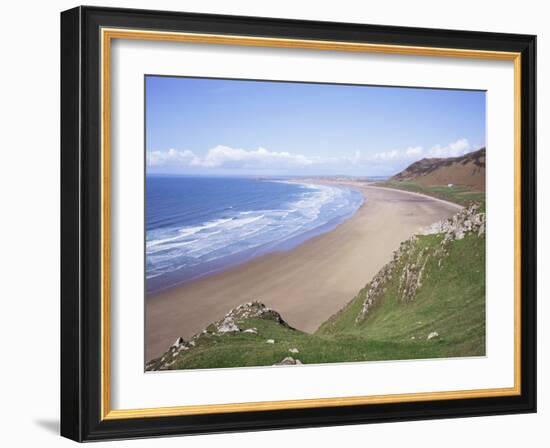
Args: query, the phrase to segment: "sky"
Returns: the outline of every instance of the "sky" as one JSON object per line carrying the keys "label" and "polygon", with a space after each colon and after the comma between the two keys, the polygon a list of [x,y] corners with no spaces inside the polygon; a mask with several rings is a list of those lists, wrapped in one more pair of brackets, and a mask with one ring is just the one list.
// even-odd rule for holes
{"label": "sky", "polygon": [[485,146],[485,91],[475,91],[283,82],[147,76],[145,81],[146,109],[146,161],[148,174],[230,175],[323,175],[380,176],[393,175],[417,160],[427,157],[448,157],[461,155]]}

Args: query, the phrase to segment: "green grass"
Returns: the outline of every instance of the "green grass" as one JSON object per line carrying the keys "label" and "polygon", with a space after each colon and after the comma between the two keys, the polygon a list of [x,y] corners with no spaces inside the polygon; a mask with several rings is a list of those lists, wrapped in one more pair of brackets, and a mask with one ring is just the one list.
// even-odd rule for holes
{"label": "green grass", "polygon": [[409,191],[423,194],[456,203],[462,205],[467,205],[474,202],[479,203],[481,206],[482,210],[485,210],[485,193],[478,191],[466,186],[454,185],[452,187],[444,186],[423,186],[413,181],[387,181],[376,184],[377,185]]}
{"label": "green grass", "polygon": [[[370,340],[392,343],[409,343],[413,340],[421,352],[431,357],[448,356],[482,355],[485,351],[485,238],[470,235],[463,239],[452,243],[448,255],[439,269],[436,256],[429,259],[424,274],[425,281],[412,302],[404,303],[400,301],[398,291],[399,278],[401,265],[397,269],[397,275],[393,275],[386,287],[387,291],[382,299],[371,310],[364,321],[356,323],[355,318],[364,300],[365,291],[361,292],[346,309],[326,322],[317,332],[324,334],[357,334]],[[437,235],[419,237],[417,251],[422,247],[435,247],[441,237]],[[439,332],[436,345],[425,339],[431,331]]]}
{"label": "green grass", "polygon": [[[431,256],[426,265],[423,283],[412,302],[404,303],[399,300],[398,287],[400,272],[405,261],[400,260],[391,279],[387,283],[385,292],[363,321],[355,322],[367,292],[365,288],[343,309],[322,325],[316,333],[308,334],[282,326],[274,321],[255,318],[239,322],[240,329],[256,328],[259,334],[237,333],[218,335],[205,335],[198,339],[196,347],[179,355],[177,362],[170,366],[171,369],[189,369],[258,366],[275,364],[289,355],[306,364],[379,360],[395,360],[485,355],[485,238],[470,234],[463,239],[451,242],[440,269],[437,263],[436,251],[441,239],[441,235],[420,236],[414,246],[415,252],[423,249]],[[428,341],[426,336],[433,331],[438,332],[440,336]],[[295,354],[288,352],[292,348],[297,348],[300,352]],[[267,344],[267,339],[274,339],[274,344]]]}

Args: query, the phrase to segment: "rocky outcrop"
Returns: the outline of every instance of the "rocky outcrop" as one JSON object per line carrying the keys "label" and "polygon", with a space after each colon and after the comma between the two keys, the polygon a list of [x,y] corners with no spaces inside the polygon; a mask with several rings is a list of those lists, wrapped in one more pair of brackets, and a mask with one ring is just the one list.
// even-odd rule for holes
{"label": "rocky outcrop", "polygon": [[253,301],[240,305],[229,312],[225,317],[225,319],[229,318],[237,322],[243,321],[247,319],[256,318],[267,320],[271,320],[287,328],[291,328],[282,318],[280,314],[274,310],[269,308],[264,304],[257,301]]}
{"label": "rocky outcrop", "polygon": [[[409,302],[413,301],[419,288],[422,286],[422,282],[426,266],[431,254],[426,248],[423,248],[416,253],[416,252],[412,250],[404,254],[403,258],[405,258],[403,267],[399,279],[398,294],[400,302]],[[410,239],[413,246],[417,240],[416,236]]]}
{"label": "rocky outcrop", "polygon": [[485,214],[477,203],[462,209],[450,218],[436,223],[420,231],[418,235],[442,234],[442,239],[435,248],[418,248],[418,236],[414,235],[402,243],[398,250],[394,252],[392,260],[380,270],[366,287],[365,298],[355,322],[360,322],[364,320],[372,309],[383,296],[387,289],[387,285],[394,275],[399,275],[399,281],[397,289],[398,300],[405,303],[414,301],[423,281],[427,264],[431,259],[435,259],[439,268],[441,268],[448,254],[449,246],[453,241],[462,239],[467,235],[472,233],[481,236],[485,234],[486,222]]}
{"label": "rocky outcrop", "polygon": [[279,362],[275,364],[273,364],[274,366],[293,365],[302,365],[302,363],[299,359],[295,359],[292,357],[285,357],[284,359]]}
{"label": "rocky outcrop", "polygon": [[[179,337],[168,349],[162,356],[151,361],[146,364],[146,371],[162,370],[169,369],[178,359],[180,355],[188,352],[197,346],[204,337],[217,337],[231,334],[244,333],[252,335],[250,336],[258,335],[258,330],[255,328],[242,328],[246,321],[253,318],[273,321],[280,325],[289,329],[293,329],[284,321],[279,313],[269,308],[264,304],[257,301],[253,301],[238,306],[226,314],[223,319],[215,322],[210,325],[200,333],[196,334],[189,340]],[[274,340],[270,339],[266,343],[274,343]]]}
{"label": "rocky outcrop", "polygon": [[386,291],[386,285],[389,280],[391,280],[395,267],[400,256],[398,251],[396,251],[391,262],[385,265],[366,286],[366,296],[359,314],[356,319],[356,323],[362,321],[367,315],[372,308]]}
{"label": "rocky outcrop", "polygon": [[237,333],[241,332],[253,334],[258,334],[257,328],[248,328],[244,329],[240,327],[247,319],[256,318],[266,320],[271,320],[287,328],[291,328],[282,318],[279,313],[269,308],[264,304],[255,300],[238,306],[227,313],[224,318],[212,324],[203,331],[203,334],[208,333],[212,335],[220,335],[230,333]]}
{"label": "rocky outcrop", "polygon": [[419,233],[425,235],[443,233],[445,242],[463,239],[469,233],[475,233],[480,236],[485,234],[486,222],[486,214],[480,211],[480,206],[474,203],[464,208],[459,212],[448,219],[437,222],[426,228]]}

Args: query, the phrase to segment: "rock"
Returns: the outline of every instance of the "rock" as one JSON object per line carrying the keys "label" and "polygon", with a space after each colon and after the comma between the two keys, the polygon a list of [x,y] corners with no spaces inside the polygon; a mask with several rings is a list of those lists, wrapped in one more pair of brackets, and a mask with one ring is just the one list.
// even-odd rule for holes
{"label": "rock", "polygon": [[185,340],[181,337],[178,337],[174,343],[173,343],[171,347],[174,348],[178,348],[180,345],[185,344]]}
{"label": "rock", "polygon": [[450,218],[433,224],[418,233],[424,235],[443,233],[445,242],[463,239],[469,233],[476,233],[480,236],[485,233],[485,224],[486,216],[484,212],[480,212],[480,206],[477,204],[471,204],[461,210]]}
{"label": "rock", "polygon": [[269,308],[264,304],[255,300],[254,302],[249,302],[238,306],[226,314],[225,318],[231,318],[237,321],[241,321],[252,318],[258,318],[275,321],[275,322],[288,328],[291,328],[282,318],[279,313]]}
{"label": "rock", "polygon": [[289,349],[289,352],[294,353],[294,354],[299,353],[299,350],[296,348],[293,348]]}
{"label": "rock", "polygon": [[286,357],[278,363],[274,364],[274,366],[283,365],[302,365],[302,362],[299,360],[292,357]]}
{"label": "rock", "polygon": [[[282,318],[279,313],[265,306],[265,304],[255,301],[240,305],[228,312],[223,319],[213,324],[215,329],[213,334],[223,334],[227,333],[240,332],[241,330],[237,324],[249,318],[258,318],[267,320],[271,320],[290,329],[292,329]],[[246,332],[257,334],[257,329],[253,328]]]}
{"label": "rock", "polygon": [[[248,328],[242,331],[239,325],[247,319],[253,318],[269,320],[281,325],[290,330],[295,330],[284,321],[279,313],[267,307],[262,302],[253,301],[238,306],[230,311],[220,320],[213,323],[187,341],[180,337],[172,345],[168,347],[165,353],[158,357],[146,363],[146,371],[154,371],[167,369],[177,361],[177,356],[181,354],[185,351],[193,350],[201,339],[208,339],[213,336],[220,337],[227,334],[238,333],[258,334],[257,328]],[[265,343],[272,344],[276,342],[272,339],[268,339]]]}
{"label": "rock", "polygon": [[392,277],[393,271],[399,259],[398,250],[394,254],[394,259],[384,266],[376,275],[366,287],[366,296],[363,302],[362,308],[356,319],[356,323],[365,319],[371,308],[376,304],[378,300],[386,291],[386,284]]}
{"label": "rock", "polygon": [[415,299],[417,291],[422,285],[422,280],[425,268],[431,254],[425,252],[424,250],[420,250],[416,256],[415,255],[414,251],[410,251],[408,254],[404,255],[405,263],[402,269],[398,288],[399,300],[402,302],[410,302]]}
{"label": "rock", "polygon": [[439,335],[436,331],[432,332],[427,336],[427,340],[431,340],[431,339],[439,337]]}
{"label": "rock", "polygon": [[414,335],[413,337],[412,335],[411,340],[415,340],[416,339]]}
{"label": "rock", "polygon": [[226,316],[222,321],[215,324],[216,329],[216,333],[221,334],[237,332],[241,331],[239,327],[236,324],[233,317],[231,316]]}

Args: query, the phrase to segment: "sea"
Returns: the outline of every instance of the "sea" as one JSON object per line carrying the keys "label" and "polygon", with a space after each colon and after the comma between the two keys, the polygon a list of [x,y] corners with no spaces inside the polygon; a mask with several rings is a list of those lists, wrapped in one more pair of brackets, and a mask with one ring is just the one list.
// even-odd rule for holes
{"label": "sea", "polygon": [[352,187],[315,184],[272,179],[167,176],[149,175],[146,179],[145,225],[146,229],[146,292],[150,294],[226,269],[270,252],[289,250],[311,238],[331,230],[354,214],[363,203],[363,195]]}

